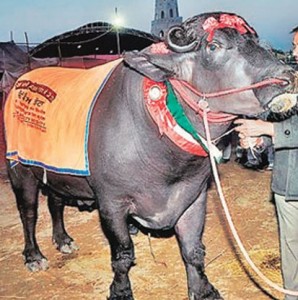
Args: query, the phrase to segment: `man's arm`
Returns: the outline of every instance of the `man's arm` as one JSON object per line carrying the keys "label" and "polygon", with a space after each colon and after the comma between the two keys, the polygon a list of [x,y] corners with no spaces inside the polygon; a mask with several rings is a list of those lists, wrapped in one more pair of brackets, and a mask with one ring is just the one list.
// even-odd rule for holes
{"label": "man's arm", "polygon": [[258,137],[263,135],[267,135],[271,137],[274,137],[274,128],[273,123],[261,120],[240,119],[234,120],[234,124],[239,125],[234,129],[237,131],[244,137],[242,138],[254,137]]}
{"label": "man's arm", "polygon": [[239,134],[240,139],[242,139],[243,144],[248,143],[244,141],[250,138],[254,141],[259,141],[255,138],[262,136],[266,136],[271,137],[275,149],[284,148],[298,148],[298,115],[293,115],[293,116],[283,121],[277,122],[270,122],[259,120],[255,120],[239,119],[234,122],[237,126],[235,129]]}

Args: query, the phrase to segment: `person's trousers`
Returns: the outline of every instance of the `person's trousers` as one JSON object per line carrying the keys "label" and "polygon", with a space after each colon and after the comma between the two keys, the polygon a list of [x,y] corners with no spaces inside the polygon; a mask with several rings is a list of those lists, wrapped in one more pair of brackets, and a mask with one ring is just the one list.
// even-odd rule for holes
{"label": "person's trousers", "polygon": [[[277,211],[280,237],[281,264],[284,287],[289,290],[293,290],[298,292],[298,201],[285,201],[285,197],[277,194],[275,194],[274,197]],[[285,300],[298,300],[298,296],[285,295]]]}

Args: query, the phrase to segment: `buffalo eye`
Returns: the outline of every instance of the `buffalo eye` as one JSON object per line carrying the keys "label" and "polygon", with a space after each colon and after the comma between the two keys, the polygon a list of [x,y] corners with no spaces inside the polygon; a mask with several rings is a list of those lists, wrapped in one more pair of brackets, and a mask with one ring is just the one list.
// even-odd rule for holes
{"label": "buffalo eye", "polygon": [[207,45],[207,50],[213,52],[219,49],[220,47],[220,45],[218,43],[212,42],[208,44]]}

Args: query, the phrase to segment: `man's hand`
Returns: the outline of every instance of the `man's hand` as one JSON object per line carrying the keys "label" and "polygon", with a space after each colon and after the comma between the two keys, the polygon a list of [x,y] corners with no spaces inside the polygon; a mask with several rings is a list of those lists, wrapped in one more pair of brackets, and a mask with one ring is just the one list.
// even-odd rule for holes
{"label": "man's hand", "polygon": [[273,123],[260,120],[239,119],[238,119],[234,121],[234,124],[239,125],[235,127],[235,130],[240,133],[239,134],[240,139],[242,139],[250,137],[258,137],[262,135],[267,135],[273,137],[274,137],[274,128]]}
{"label": "man's hand", "polygon": [[244,149],[252,148],[250,149],[256,148],[256,149],[262,146],[263,145],[263,141],[262,137],[247,137],[241,138],[239,133],[240,141],[239,139],[240,146]]}

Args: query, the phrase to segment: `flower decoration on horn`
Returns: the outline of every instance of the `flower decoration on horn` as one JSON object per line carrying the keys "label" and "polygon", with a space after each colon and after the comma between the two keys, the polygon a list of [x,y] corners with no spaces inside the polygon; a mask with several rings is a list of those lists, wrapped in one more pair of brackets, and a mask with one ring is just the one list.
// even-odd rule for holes
{"label": "flower decoration on horn", "polygon": [[161,43],[153,43],[150,47],[150,52],[154,54],[168,54],[172,52],[167,48],[167,47],[164,42],[159,42]]}
{"label": "flower decoration on horn", "polygon": [[244,34],[248,32],[255,34],[255,31],[251,28],[248,25],[243,19],[235,15],[223,14],[221,14],[218,22],[214,17],[210,17],[206,19],[202,27],[209,34],[207,38],[208,42],[212,41],[216,29],[231,28],[236,29],[240,34]]}

